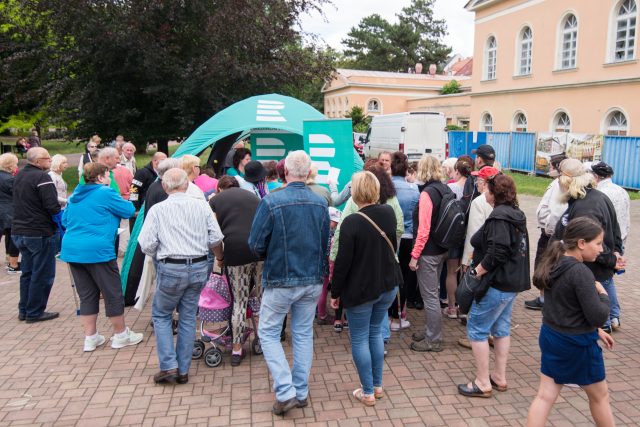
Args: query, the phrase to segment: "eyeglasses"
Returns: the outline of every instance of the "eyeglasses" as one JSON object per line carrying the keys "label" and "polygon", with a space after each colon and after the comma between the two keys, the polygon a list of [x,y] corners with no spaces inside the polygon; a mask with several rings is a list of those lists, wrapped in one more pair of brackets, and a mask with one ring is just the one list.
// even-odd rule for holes
{"label": "eyeglasses", "polygon": [[45,157],[36,159],[37,160],[43,160],[50,161],[52,160],[51,157]]}

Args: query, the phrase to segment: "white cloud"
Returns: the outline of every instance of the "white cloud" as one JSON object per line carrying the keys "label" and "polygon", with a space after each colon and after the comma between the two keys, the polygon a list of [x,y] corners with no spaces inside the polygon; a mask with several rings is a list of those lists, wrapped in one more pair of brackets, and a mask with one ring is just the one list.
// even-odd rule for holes
{"label": "white cloud", "polygon": [[[314,13],[302,17],[302,28],[305,32],[317,34],[326,44],[341,51],[344,47],[341,43],[351,28],[355,26],[366,16],[376,13],[391,22],[397,22],[396,14],[400,12],[402,8],[410,5],[411,0],[397,0],[392,2],[388,0],[332,0],[333,5],[325,5],[324,9],[325,19]],[[463,8],[468,0],[436,0],[434,7],[435,17],[446,20],[448,33],[444,40],[446,44],[452,46],[454,53],[460,53],[464,56],[471,56],[473,52],[473,32],[474,28],[473,13],[468,12]]]}

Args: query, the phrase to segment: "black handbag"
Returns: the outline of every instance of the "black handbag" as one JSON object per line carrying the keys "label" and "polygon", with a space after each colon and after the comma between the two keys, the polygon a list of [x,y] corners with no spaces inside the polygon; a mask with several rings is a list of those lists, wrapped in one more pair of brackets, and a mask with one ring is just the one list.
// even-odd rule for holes
{"label": "black handbag", "polygon": [[486,289],[485,289],[487,281],[477,277],[471,273],[472,268],[468,268],[464,274],[457,288],[455,293],[459,311],[463,314],[468,314],[474,299],[482,296],[486,293]]}

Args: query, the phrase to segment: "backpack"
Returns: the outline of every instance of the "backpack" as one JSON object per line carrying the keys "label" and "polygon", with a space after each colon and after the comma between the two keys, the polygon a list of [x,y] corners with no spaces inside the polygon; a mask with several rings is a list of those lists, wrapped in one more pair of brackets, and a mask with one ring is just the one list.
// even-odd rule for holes
{"label": "backpack", "polygon": [[442,186],[447,190],[443,192],[437,185],[432,188],[437,191],[441,196],[441,200],[436,223],[434,228],[431,232],[431,236],[440,247],[448,249],[461,247],[464,243],[466,234],[466,213],[463,208],[462,200],[457,200],[456,196],[449,187]]}
{"label": "backpack", "polygon": [[463,189],[463,194],[460,200],[461,207],[465,215],[465,219],[468,219],[469,212],[471,203],[479,194],[476,183],[476,176],[470,175],[466,180]]}

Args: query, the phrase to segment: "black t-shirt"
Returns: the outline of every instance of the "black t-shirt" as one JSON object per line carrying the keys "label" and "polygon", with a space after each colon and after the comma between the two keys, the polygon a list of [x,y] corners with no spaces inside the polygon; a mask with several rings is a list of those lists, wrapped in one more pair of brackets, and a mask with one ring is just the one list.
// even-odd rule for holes
{"label": "black t-shirt", "polygon": [[251,263],[260,260],[250,250],[248,244],[248,240],[256,210],[260,201],[258,197],[249,191],[235,187],[226,189],[213,197],[209,202],[212,209],[216,216],[222,232],[224,236],[224,260],[226,266],[237,266]]}

